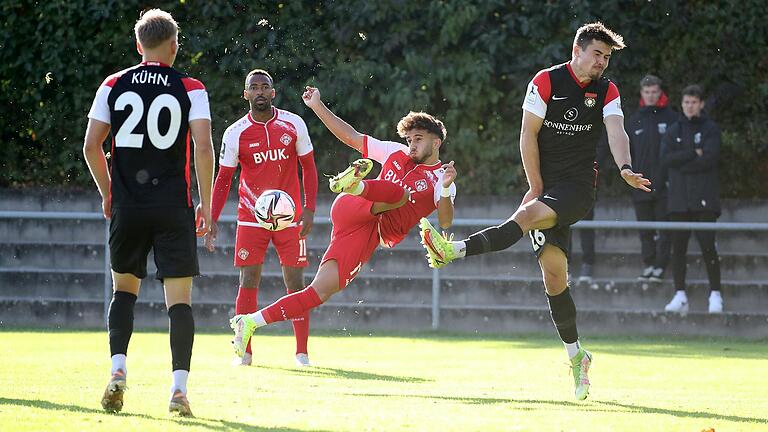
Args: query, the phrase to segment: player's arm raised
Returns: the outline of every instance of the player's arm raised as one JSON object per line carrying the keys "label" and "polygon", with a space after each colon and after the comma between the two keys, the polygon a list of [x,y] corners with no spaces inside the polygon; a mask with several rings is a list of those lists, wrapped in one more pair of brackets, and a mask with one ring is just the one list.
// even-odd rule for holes
{"label": "player's arm raised", "polygon": [[207,235],[216,236],[212,231],[211,200],[213,183],[214,163],[214,152],[212,143],[211,128],[211,121],[207,119],[197,119],[189,122],[190,130],[194,143],[194,159],[200,202],[198,219],[198,236]]}
{"label": "player's arm raised", "polygon": [[102,146],[110,131],[111,125],[95,119],[89,119],[85,139],[83,150],[84,156],[92,176],[102,197],[102,206],[104,215],[106,219],[110,219],[111,215],[110,176],[105,155],[103,151]]}
{"label": "player's arm raised", "polygon": [[529,188],[523,199],[522,205],[538,197],[543,191],[543,180],[541,175],[538,136],[540,130],[543,124],[544,119],[526,110],[523,110],[522,122],[520,140],[520,147],[521,157]]}
{"label": "player's arm raised", "polygon": [[327,128],[341,141],[348,146],[362,153],[364,135],[360,133],[342,119],[337,116],[325,105],[321,99],[320,92],[317,88],[307,86],[302,96],[304,103],[313,110]]}
{"label": "player's arm raised", "polygon": [[642,173],[634,173],[631,168],[631,160],[629,143],[629,139],[624,128],[623,116],[618,115],[608,115],[604,120],[610,149],[622,177],[630,186],[649,192],[652,191],[648,188],[650,181],[644,178]]}
{"label": "player's arm raised", "polygon": [[442,187],[437,209],[438,215],[438,223],[442,229],[448,229],[452,224],[454,216],[454,208],[452,196],[455,194],[455,190],[452,186],[457,176],[457,172],[454,166],[454,161],[452,161],[447,164],[443,165],[444,172],[441,185]]}

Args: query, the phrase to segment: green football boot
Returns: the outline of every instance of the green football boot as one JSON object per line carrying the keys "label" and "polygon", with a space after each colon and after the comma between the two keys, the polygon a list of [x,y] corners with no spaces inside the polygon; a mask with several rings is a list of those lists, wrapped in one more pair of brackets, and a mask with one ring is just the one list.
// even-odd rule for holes
{"label": "green football boot", "polygon": [[588,372],[592,362],[592,354],[583,349],[579,349],[578,354],[571,359],[571,366],[575,387],[575,395],[577,400],[585,400],[589,393],[590,383],[588,377]]}
{"label": "green football boot", "polygon": [[247,345],[253,334],[256,328],[256,322],[249,315],[245,314],[246,315],[237,315],[230,319],[230,325],[234,332],[235,333],[232,342],[235,352],[238,357],[244,357]]}
{"label": "green football boot", "polygon": [[426,218],[421,218],[420,223],[420,231],[421,243],[427,252],[426,257],[431,268],[441,268],[456,258],[456,254],[450,241],[442,236],[438,230],[436,230]]}
{"label": "green football boot", "polygon": [[330,190],[335,193],[340,193],[345,192],[356,186],[360,181],[369,174],[373,166],[373,162],[369,159],[362,158],[352,162],[348,168],[342,172],[330,178],[329,183]]}

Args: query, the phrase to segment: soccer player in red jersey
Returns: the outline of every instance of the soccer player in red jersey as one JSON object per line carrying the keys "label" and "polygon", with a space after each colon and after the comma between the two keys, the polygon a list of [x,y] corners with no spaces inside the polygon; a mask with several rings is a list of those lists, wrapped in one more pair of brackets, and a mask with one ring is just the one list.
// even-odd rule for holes
{"label": "soccer player in red jersey", "polygon": [[450,242],[434,230],[426,219],[421,222],[421,234],[431,267],[441,267],[455,259],[503,250],[511,246],[528,233],[540,266],[552,320],[570,358],[575,386],[575,397],[580,400],[587,398],[590,385],[587,375],[593,356],[580,345],[576,323],[576,308],[568,287],[567,258],[570,236],[569,227],[585,216],[594,205],[597,172],[594,168],[597,144],[603,132],[607,132],[609,146],[622,178],[632,187],[649,192],[650,181],[632,170],[628,136],[625,131],[618,88],[602,74],[608,66],[612,51],[624,48],[623,38],[600,23],[590,23],[579,28],[574,38],[571,61],[540,71],[529,84],[524,101],[520,143],[522,161],[530,188],[519,207],[508,220],[500,225],[484,229],[461,241]]}
{"label": "soccer player in red jersey", "polygon": [[[190,160],[193,152],[200,199],[197,235],[209,235],[211,226],[210,207],[214,164],[208,96],[203,83],[172,68],[178,49],[178,27],[171,15],[157,8],[144,12],[135,25],[136,47],[143,60],[140,64],[112,75],[105,80],[97,92],[90,111],[84,146],[84,156],[102,197],[104,216],[110,220],[109,250],[114,291],[108,314],[108,325],[112,367],[112,376],[100,402],[106,411],[117,412],[123,408],[123,394],[126,389],[126,355],[133,329],[134,309],[142,279],[147,276],[146,262],[149,251],[153,249],[158,278],[163,282],[168,311],[173,380],[169,411],[184,416],[192,416],[186,395],[194,335],[194,321],[191,306],[192,277],[199,274],[197,252],[195,218],[191,195]],[[112,138],[111,162],[108,167],[102,145],[111,131]],[[194,151],[191,145],[190,136],[194,139]]]}
{"label": "soccer player in red jersey", "polygon": [[[239,187],[239,200],[234,265],[240,269],[240,284],[236,301],[236,314],[256,312],[258,291],[266,249],[272,240],[281,262],[284,281],[289,294],[304,289],[303,270],[307,265],[306,237],[312,229],[318,183],[312,145],[305,122],[296,114],[274,107],[272,102],[276,94],[273,78],[267,71],[256,69],[246,75],[243,97],[249,103],[250,111],[226,129],[223,137],[219,163],[220,169],[215,182],[212,204],[212,217],[215,225],[225,204],[233,176],[238,164],[241,168]],[[304,190],[304,209],[297,205],[294,223],[280,231],[271,231],[259,226],[254,215],[254,203],[264,190],[279,189],[289,194],[295,203],[301,204],[298,165],[301,165]],[[292,319],[296,342],[296,363],[301,366],[310,366],[308,355],[309,311]],[[240,365],[249,365],[253,362],[249,343],[239,360]],[[213,249],[212,241],[205,243],[209,250]]]}
{"label": "soccer player in red jersey", "polygon": [[334,294],[347,286],[357,275],[379,245],[390,248],[400,242],[422,217],[428,216],[437,208],[440,227],[448,228],[453,220],[456,170],[452,163],[442,164],[439,158],[440,147],[446,136],[446,130],[442,122],[428,114],[412,112],[401,119],[397,126],[398,134],[407,141],[408,146],[395,142],[383,141],[360,133],[329,110],[321,100],[319,90],[308,86],[302,98],[333,134],[345,144],[383,165],[377,180],[362,180],[374,166],[370,159],[358,159],[345,171],[330,180],[331,190],[341,194],[336,198],[331,209],[333,228],[330,242],[313,282],[303,290],[283,297],[274,303],[252,314],[240,314],[231,319],[231,325],[235,332],[233,343],[236,353],[241,356],[255,329],[271,323],[294,318],[323,303]]}

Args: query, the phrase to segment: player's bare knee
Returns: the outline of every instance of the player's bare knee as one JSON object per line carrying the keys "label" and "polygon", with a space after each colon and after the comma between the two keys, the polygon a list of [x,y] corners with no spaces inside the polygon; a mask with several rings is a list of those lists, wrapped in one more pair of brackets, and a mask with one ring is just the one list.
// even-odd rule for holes
{"label": "player's bare knee", "polygon": [[261,266],[251,266],[247,267],[240,267],[240,286],[246,288],[255,288],[259,286],[261,277]]}
{"label": "player's bare knee", "polygon": [[294,292],[302,290],[304,288],[304,284],[303,269],[299,267],[283,267],[283,275],[286,286],[288,292]]}

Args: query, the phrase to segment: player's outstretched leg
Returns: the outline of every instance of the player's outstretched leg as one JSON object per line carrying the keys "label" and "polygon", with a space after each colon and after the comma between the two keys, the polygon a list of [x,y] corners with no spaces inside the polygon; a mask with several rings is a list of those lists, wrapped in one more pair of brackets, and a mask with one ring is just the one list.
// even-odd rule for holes
{"label": "player's outstretched leg", "polygon": [[362,158],[352,162],[348,168],[335,176],[330,178],[329,183],[330,190],[335,193],[339,193],[346,192],[358,186],[360,182],[371,170],[373,166],[373,162],[369,159]]}
{"label": "player's outstretched leg", "polygon": [[242,356],[248,343],[256,329],[265,325],[275,322],[288,320],[300,317],[311,309],[320,305],[323,301],[311,285],[303,290],[286,295],[270,305],[252,314],[237,315],[230,320],[230,325],[234,332],[234,337],[232,342],[236,355]]}

